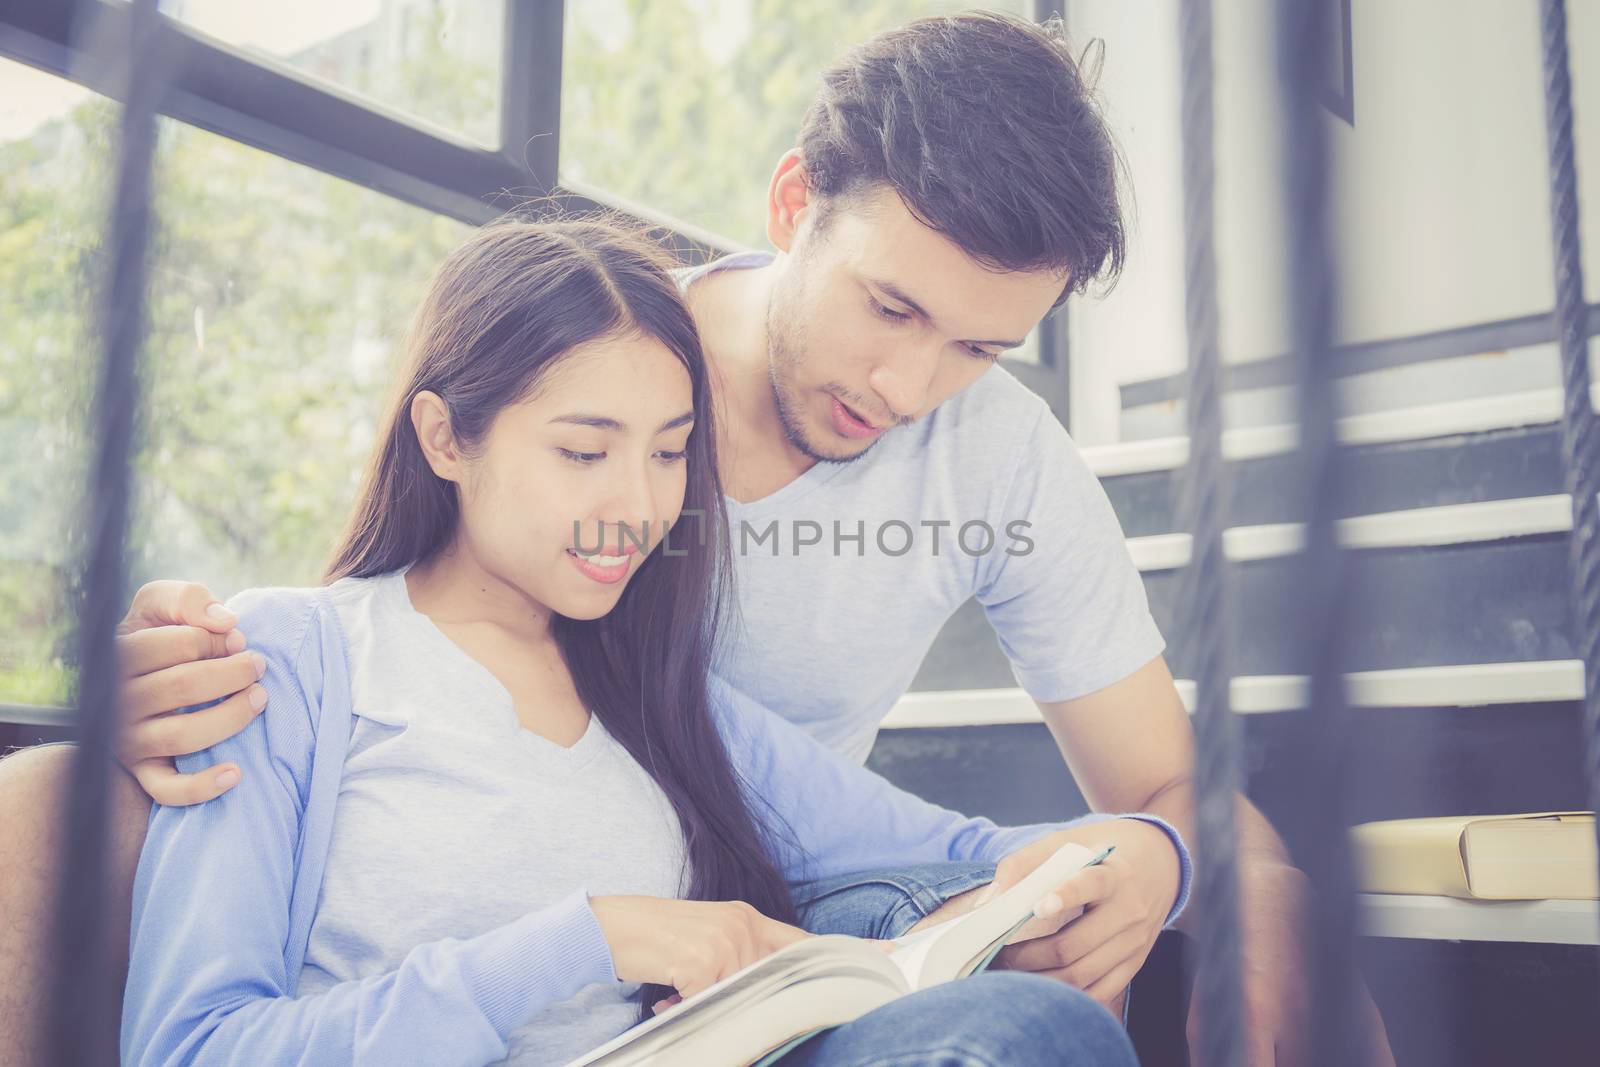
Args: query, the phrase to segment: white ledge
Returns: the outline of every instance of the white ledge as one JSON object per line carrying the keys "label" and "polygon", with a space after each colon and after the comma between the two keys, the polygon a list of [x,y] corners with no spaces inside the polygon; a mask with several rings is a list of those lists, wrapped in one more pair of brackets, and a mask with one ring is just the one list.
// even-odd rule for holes
{"label": "white ledge", "polygon": [[[1392,708],[1469,707],[1579,701],[1583,699],[1583,667],[1580,659],[1418,667],[1347,673],[1345,698],[1349,706]],[[887,729],[978,726],[1042,722],[1036,703],[1019,687],[908,692],[897,701],[881,725]],[[1237,714],[1266,714],[1304,708],[1308,686],[1305,676],[1236,676],[1229,685],[1232,708]],[[0,722],[61,726],[70,725],[71,709],[36,706],[0,705]],[[1179,678],[1175,684],[1187,710],[1194,711],[1195,682]]]}
{"label": "white ledge", "polygon": [[[1580,660],[1565,660],[1402,668],[1346,674],[1345,697],[1350,707],[1381,708],[1449,708],[1578,701],[1583,698],[1583,666]],[[1042,722],[1038,707],[1022,688],[909,692],[896,703],[882,724],[886,729],[995,725]],[[1236,676],[1229,685],[1232,710],[1239,714],[1267,714],[1305,708],[1309,681],[1303,676]],[[1195,682],[1180,678],[1175,684],[1187,710],[1194,711]]]}
{"label": "white ledge", "polygon": [[[1344,518],[1335,523],[1340,545],[1353,549],[1408,548],[1483,542],[1570,532],[1572,525],[1571,497],[1564,493],[1544,496],[1436,506]],[[1227,558],[1236,561],[1262,560],[1295,554],[1303,548],[1306,533],[1304,523],[1282,523],[1232,527],[1224,531],[1223,546]],[[1127,538],[1129,553],[1141,573],[1179,569],[1189,562],[1193,536],[1185,532]]]}
{"label": "white ledge", "polygon": [[[1336,420],[1336,439],[1347,445],[1382,444],[1548,424],[1560,421],[1563,405],[1563,390],[1551,388],[1347,416]],[[1100,478],[1181,469],[1188,461],[1188,437],[1174,436],[1149,440],[1085,447],[1081,451],[1091,470]],[[1298,428],[1291,424],[1225,430],[1222,441],[1223,456],[1230,460],[1247,460],[1292,452],[1298,445]],[[1600,382],[1591,385],[1591,403],[1600,412]]]}
{"label": "white ledge", "polygon": [[1367,936],[1412,939],[1600,945],[1600,902],[1579,900],[1481,901],[1422,895],[1359,894],[1361,933]]}

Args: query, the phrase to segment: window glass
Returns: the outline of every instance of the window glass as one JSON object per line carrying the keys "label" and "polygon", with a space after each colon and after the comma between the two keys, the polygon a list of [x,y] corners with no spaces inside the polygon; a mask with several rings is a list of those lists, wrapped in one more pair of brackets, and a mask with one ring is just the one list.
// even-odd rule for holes
{"label": "window glass", "polygon": [[[128,548],[131,581],[170,576],[202,581],[223,597],[247,586],[315,583],[353,502],[401,337],[428,273],[469,230],[465,225],[177,122],[161,119],[155,185],[156,239],[150,274],[135,508]],[[117,112],[110,103],[26,68],[0,62],[0,75],[27,91],[3,94],[0,153],[0,703],[62,703],[69,697],[71,581],[82,547],[81,492],[87,481],[89,396],[101,353],[92,326]]]}
{"label": "window glass", "polygon": [[[946,14],[976,6],[967,0],[567,0],[563,70],[561,167],[563,178],[615,194],[748,247],[765,247],[763,201],[773,166],[790,147],[820,74],[850,44],[923,15]],[[1023,2],[980,5],[1021,13]]]}
{"label": "window glass", "polygon": [[504,7],[497,0],[275,0],[162,0],[163,11],[193,28],[243,52],[268,58],[491,147],[499,146],[499,93]]}

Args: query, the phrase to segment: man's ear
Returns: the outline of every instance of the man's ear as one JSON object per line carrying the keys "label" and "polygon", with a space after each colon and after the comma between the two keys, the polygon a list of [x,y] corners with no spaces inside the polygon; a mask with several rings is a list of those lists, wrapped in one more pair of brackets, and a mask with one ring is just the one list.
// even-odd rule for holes
{"label": "man's ear", "polygon": [[425,458],[436,475],[445,480],[460,483],[464,480],[466,472],[464,459],[454,437],[447,407],[442,399],[434,391],[422,390],[413,397],[409,413],[420,446]]}
{"label": "man's ear", "polygon": [[791,149],[780,160],[770,180],[767,205],[767,237],[780,252],[791,252],[795,236],[813,202],[813,196],[801,153],[798,149]]}

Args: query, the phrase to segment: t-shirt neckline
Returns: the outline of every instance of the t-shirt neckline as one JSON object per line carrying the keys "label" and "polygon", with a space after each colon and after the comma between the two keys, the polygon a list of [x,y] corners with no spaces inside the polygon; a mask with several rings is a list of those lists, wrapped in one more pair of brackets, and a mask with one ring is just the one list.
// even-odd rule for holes
{"label": "t-shirt neckline", "polygon": [[570,746],[565,746],[524,726],[516,714],[515,701],[503,683],[484,665],[443,632],[429,616],[415,608],[404,577],[411,568],[410,564],[379,579],[389,585],[392,602],[397,614],[406,619],[420,638],[433,644],[447,657],[462,665],[463,670],[478,680],[478,688],[502,710],[520,743],[540,752],[547,752],[577,768],[587,764],[603,749],[607,734],[599,716],[588,708],[589,720],[583,735]]}

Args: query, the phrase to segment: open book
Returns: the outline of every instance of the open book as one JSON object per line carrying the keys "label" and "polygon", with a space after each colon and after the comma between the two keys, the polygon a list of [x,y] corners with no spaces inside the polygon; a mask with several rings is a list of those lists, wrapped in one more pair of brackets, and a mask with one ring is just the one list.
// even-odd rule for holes
{"label": "open book", "polygon": [[[813,1034],[850,1021],[908,993],[979,972],[1027,925],[1040,901],[1082,869],[1101,862],[1111,849],[1098,853],[1068,842],[1025,878],[967,914],[896,941],[891,953],[875,942],[842,936],[822,936],[797,942],[732,975],[573,1062],[569,1067],[738,1067],[769,1065]],[[1056,925],[1076,914],[1051,917]]]}

